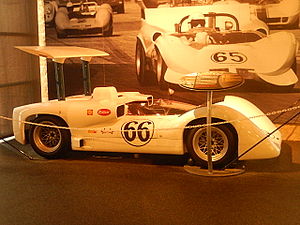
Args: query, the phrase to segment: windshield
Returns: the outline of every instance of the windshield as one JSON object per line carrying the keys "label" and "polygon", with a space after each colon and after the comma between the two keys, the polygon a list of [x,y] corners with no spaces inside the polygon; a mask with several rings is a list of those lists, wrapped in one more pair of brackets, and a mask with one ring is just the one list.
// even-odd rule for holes
{"label": "windshield", "polygon": [[185,103],[162,99],[154,99],[153,104],[149,104],[149,102],[131,102],[126,104],[128,107],[127,115],[180,115],[196,107],[197,106]]}

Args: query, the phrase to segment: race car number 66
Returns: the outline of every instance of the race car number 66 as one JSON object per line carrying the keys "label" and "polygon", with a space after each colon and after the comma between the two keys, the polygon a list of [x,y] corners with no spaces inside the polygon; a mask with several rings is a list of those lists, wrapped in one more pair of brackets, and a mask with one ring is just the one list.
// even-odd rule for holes
{"label": "race car number 66", "polygon": [[238,52],[227,52],[223,51],[225,52],[220,52],[214,53],[211,57],[211,58],[214,62],[221,63],[229,64],[234,63],[243,63],[247,61],[247,57],[243,54]]}
{"label": "race car number 66", "polygon": [[122,130],[122,136],[127,143],[134,146],[142,146],[148,143],[152,138],[154,131],[154,124],[153,122],[148,120],[149,121],[131,121],[124,124],[123,123]]}

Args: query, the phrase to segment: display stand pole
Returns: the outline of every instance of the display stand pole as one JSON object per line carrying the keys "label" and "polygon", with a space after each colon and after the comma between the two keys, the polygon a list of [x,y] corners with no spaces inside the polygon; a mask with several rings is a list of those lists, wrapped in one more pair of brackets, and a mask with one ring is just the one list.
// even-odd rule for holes
{"label": "display stand pole", "polygon": [[208,91],[207,94],[207,116],[206,120],[207,126],[206,132],[207,138],[206,137],[207,143],[207,149],[208,167],[208,173],[211,174],[213,173],[212,155],[211,142],[211,131],[212,115],[212,99],[213,91]]}
{"label": "display stand pole", "polygon": [[[212,139],[212,101],[213,91],[219,91],[237,87],[242,85],[244,81],[243,77],[241,75],[224,71],[212,71],[205,73],[192,73],[182,77],[179,83],[180,86],[187,89],[195,91],[206,91],[207,95],[206,110],[206,144],[207,164],[207,168],[203,169],[200,167],[189,165],[185,165],[184,168],[189,173],[197,175],[214,177],[225,176],[231,176],[241,174],[246,170],[244,168],[240,169],[239,168],[235,169],[233,168],[221,170],[214,170],[212,157],[213,153]],[[203,150],[205,151],[205,147]]]}

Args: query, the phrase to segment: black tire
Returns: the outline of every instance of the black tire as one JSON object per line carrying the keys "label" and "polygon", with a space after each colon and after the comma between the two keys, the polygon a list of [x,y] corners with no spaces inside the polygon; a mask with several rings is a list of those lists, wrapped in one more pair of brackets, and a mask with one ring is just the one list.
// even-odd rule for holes
{"label": "black tire", "polygon": [[107,37],[112,36],[113,32],[113,21],[111,17],[110,21],[108,30],[107,30],[103,32],[103,36]]}
{"label": "black tire", "polygon": [[140,85],[143,86],[148,86],[154,84],[156,79],[155,78],[153,72],[149,70],[147,70],[147,65],[145,52],[142,44],[140,40],[138,39],[137,38],[136,47],[136,52],[135,59],[136,71],[137,79]]}
{"label": "black tire", "polygon": [[156,75],[157,83],[161,90],[167,90],[168,88],[168,84],[164,79],[167,68],[167,66],[158,49],[156,49],[157,60],[156,65]]}
{"label": "black tire", "polygon": [[[225,167],[228,163],[236,157],[237,150],[236,147],[236,141],[235,136],[231,130],[225,125],[219,125],[217,126],[212,126],[211,128],[212,138],[211,136],[212,155],[213,169],[219,169]],[[186,140],[186,145],[188,152],[195,163],[197,165],[203,168],[208,168],[207,155],[206,132],[206,127],[200,127],[198,128],[193,128],[188,134]]]}
{"label": "black tire", "polygon": [[[41,126],[31,125],[29,132],[29,137],[30,143],[35,152],[40,155],[46,158],[51,159],[63,157],[67,153],[70,148],[70,131],[67,129],[61,129]],[[54,126],[66,127],[66,124],[62,120],[55,117],[49,116],[44,116],[36,118],[36,119],[32,122]]]}

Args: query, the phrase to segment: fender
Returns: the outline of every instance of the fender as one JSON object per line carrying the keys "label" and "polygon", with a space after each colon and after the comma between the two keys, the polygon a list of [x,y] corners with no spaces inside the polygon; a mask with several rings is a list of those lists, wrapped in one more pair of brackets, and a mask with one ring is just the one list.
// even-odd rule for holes
{"label": "fender", "polygon": [[53,101],[51,104],[41,103],[36,103],[28,105],[18,107],[13,109],[13,119],[14,117],[13,124],[13,129],[14,135],[16,140],[22,144],[26,144],[25,129],[26,124],[18,121],[28,121],[28,118],[32,116],[44,114],[57,116],[61,117],[60,111],[61,107],[60,102],[57,102],[57,104],[53,104]]}
{"label": "fender", "polygon": [[[236,121],[230,123],[234,128],[238,135],[238,155],[242,154],[272,131],[276,129],[275,125],[271,122],[269,118],[265,116],[263,112],[254,105],[248,101],[239,97],[231,96],[226,96],[224,101],[213,105],[212,110],[212,117],[220,119],[224,121]],[[274,134],[241,158],[243,160],[247,159],[270,158],[276,157],[280,154],[281,146],[281,133],[277,130]],[[198,118],[205,118],[207,114],[207,107],[201,107],[183,114],[181,119],[185,120],[185,126],[190,122]],[[261,114],[261,117],[251,119],[247,118],[257,116]]]}
{"label": "fender", "polygon": [[96,26],[101,27],[108,27],[109,24],[111,19],[112,19],[112,9],[110,5],[108,4],[103,4],[99,7],[97,7],[96,20]]}

